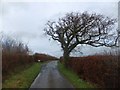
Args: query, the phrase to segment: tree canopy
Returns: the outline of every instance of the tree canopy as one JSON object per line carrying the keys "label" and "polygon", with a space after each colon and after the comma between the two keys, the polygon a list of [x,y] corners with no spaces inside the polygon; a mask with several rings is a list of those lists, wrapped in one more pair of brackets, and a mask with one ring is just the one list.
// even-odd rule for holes
{"label": "tree canopy", "polygon": [[48,21],[47,24],[46,28],[44,29],[47,35],[51,36],[52,39],[58,41],[61,45],[62,48],[64,52],[64,57],[69,57],[70,52],[78,45],[81,44],[85,44],[96,47],[104,46],[109,47],[117,46],[118,40],[119,35],[117,30],[114,30],[115,25],[117,21],[117,19],[113,19],[108,17],[106,17],[103,15],[98,14],[94,13],[95,14],[90,14],[86,12],[82,13],[77,13],[71,12],[73,13],[67,13],[64,18],[59,18],[59,20],[57,21]]}

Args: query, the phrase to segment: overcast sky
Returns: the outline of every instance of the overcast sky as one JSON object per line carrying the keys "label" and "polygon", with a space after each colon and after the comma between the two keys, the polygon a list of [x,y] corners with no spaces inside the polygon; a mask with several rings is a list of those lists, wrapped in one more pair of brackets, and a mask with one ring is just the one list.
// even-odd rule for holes
{"label": "overcast sky", "polygon": [[[45,53],[52,55],[58,56],[62,55],[61,49],[59,44],[57,42],[53,41],[49,41],[49,38],[44,35],[44,31],[43,30],[47,21],[50,20],[55,20],[63,16],[67,13],[72,12],[82,12],[87,11],[90,13],[97,13],[102,14],[106,16],[108,16],[112,18],[117,18],[118,16],[118,3],[116,2],[3,2],[2,5],[2,12],[0,12],[0,20],[2,20],[2,22],[0,22],[0,32],[2,31],[7,34],[12,36],[13,37],[21,40],[26,43],[28,43],[28,45],[32,51],[36,52]],[[84,55],[92,54],[97,52],[97,53],[102,51],[101,48],[97,48],[85,47],[87,48],[82,48]],[[113,1],[115,0],[111,0]]]}

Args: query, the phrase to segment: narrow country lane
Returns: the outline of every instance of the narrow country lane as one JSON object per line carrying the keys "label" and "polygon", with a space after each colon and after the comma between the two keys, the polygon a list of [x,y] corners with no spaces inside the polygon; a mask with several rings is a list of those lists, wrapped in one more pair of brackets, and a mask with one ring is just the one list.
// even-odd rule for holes
{"label": "narrow country lane", "polygon": [[30,89],[35,88],[73,88],[73,86],[62,76],[60,74],[57,67],[57,61],[52,61],[43,65],[41,71],[37,77],[32,84],[30,88]]}

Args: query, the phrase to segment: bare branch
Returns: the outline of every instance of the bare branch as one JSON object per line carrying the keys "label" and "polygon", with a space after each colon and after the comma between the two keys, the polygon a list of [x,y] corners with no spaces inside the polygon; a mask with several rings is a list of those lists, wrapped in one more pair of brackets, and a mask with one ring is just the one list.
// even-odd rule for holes
{"label": "bare branch", "polygon": [[111,32],[116,31],[112,29],[117,21],[115,20],[117,19],[112,19],[99,14],[90,14],[86,12],[82,13],[75,13],[71,12],[73,13],[67,13],[65,17],[61,18],[59,18],[58,22],[50,22],[50,20],[47,24],[47,28],[46,26],[45,30],[47,34],[48,35],[52,37],[52,39],[56,40],[61,43],[61,46],[63,50],[66,54],[66,51],[68,56],[72,50],[78,45],[81,44],[85,44],[90,45],[96,47],[104,46],[109,47],[117,46],[119,35],[119,31],[117,35],[113,33],[111,35]]}

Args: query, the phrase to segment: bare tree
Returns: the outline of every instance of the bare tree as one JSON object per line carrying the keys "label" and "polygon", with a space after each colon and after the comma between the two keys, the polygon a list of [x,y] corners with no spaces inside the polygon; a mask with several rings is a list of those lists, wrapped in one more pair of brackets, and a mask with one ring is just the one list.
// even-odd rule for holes
{"label": "bare tree", "polygon": [[[117,21],[116,19],[112,19],[99,14],[90,14],[86,12],[82,13],[75,13],[71,12],[73,13],[67,13],[65,17],[61,18],[56,22],[52,22],[48,21],[46,28],[44,29],[47,35],[51,36],[53,40],[54,40],[58,41],[61,45],[62,48],[64,52],[63,54],[65,62],[67,63],[67,61],[72,50],[74,50],[77,45],[81,44],[85,44],[90,45],[96,47],[104,46],[108,47],[112,47],[117,45],[118,39],[119,34],[118,33],[113,33],[115,24]],[[117,30],[115,31],[117,32]]]}
{"label": "bare tree", "polygon": [[24,54],[28,54],[29,50],[28,45],[27,47],[27,43],[26,45],[22,43],[22,42],[12,38],[6,35],[2,34],[1,33],[1,37],[2,35],[0,43],[2,44],[3,52],[11,53],[15,54],[14,53]]}

